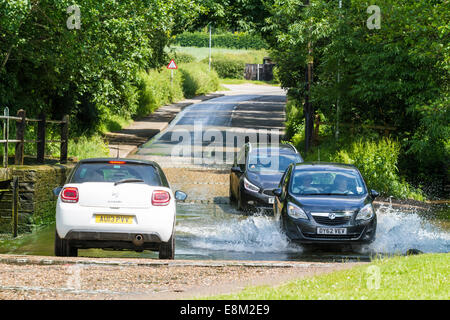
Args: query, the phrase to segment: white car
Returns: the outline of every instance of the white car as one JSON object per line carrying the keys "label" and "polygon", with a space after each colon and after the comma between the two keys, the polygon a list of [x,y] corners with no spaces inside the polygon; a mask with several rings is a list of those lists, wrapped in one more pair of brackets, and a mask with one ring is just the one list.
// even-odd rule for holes
{"label": "white car", "polygon": [[140,252],[144,250],[159,251],[159,259],[173,259],[175,251],[175,240],[176,200],[184,201],[187,196],[183,191],[177,191],[173,194],[164,173],[158,164],[153,161],[103,158],[101,159],[86,159],[79,162],[69,176],[65,185],[54,189],[54,194],[58,196],[56,214],[55,256],[77,256],[79,248],[104,248],[122,250],[134,250]]}

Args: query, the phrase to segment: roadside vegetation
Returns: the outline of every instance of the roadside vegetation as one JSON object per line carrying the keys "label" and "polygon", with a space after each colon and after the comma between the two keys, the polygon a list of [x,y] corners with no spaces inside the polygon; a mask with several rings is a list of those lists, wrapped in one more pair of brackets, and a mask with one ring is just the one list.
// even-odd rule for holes
{"label": "roadside vegetation", "polygon": [[[267,48],[267,44],[265,42],[259,35],[236,31],[234,32],[221,32],[217,33],[215,29],[213,34],[211,34],[211,43],[213,47],[239,49],[254,49],[258,50]],[[175,35],[174,44],[184,47],[209,47],[209,40],[210,42],[209,32],[207,28],[202,32],[186,32],[176,36]]]}
{"label": "roadside vegetation", "polygon": [[[303,151],[305,144],[305,127],[311,128],[316,116],[320,116],[311,149],[302,156],[309,160],[338,161],[356,164],[367,177],[370,186],[385,195],[403,198],[425,199],[449,197],[445,192],[450,184],[449,43],[449,1],[383,0],[378,3],[382,16],[380,28],[369,30],[365,23],[368,17],[366,0],[344,1],[342,9],[335,1],[315,0],[307,7],[299,0],[275,1],[247,0],[231,3],[226,0],[206,2],[184,0],[127,2],[79,0],[77,4],[81,9],[81,29],[67,29],[67,8],[74,3],[68,0],[20,1],[0,1],[0,107],[9,107],[11,115],[24,108],[31,119],[43,111],[49,119],[60,119],[65,114],[70,114],[69,156],[81,158],[104,153],[106,148],[100,137],[106,132],[118,130],[135,119],[153,111],[160,105],[219,88],[220,82],[243,81],[244,63],[262,63],[263,57],[269,56],[277,63],[274,82],[289,90],[289,102],[287,110],[286,137]],[[308,62],[313,63],[314,74],[310,92],[306,91],[305,68]],[[179,68],[170,87],[169,74],[165,68],[171,58],[175,58]],[[207,72],[209,59],[209,25],[213,29],[212,73]],[[303,113],[305,97],[311,102],[312,110]],[[57,127],[49,129],[48,136],[57,138]],[[57,153],[57,146],[48,146],[47,155]],[[28,143],[25,152],[33,152],[34,146]],[[25,137],[33,140],[33,129]]]}
{"label": "roadside vegetation", "polygon": [[356,266],[350,269],[312,277],[289,282],[278,287],[263,286],[246,288],[241,292],[234,294],[209,297],[205,299],[224,300],[356,300],[389,300],[393,299],[404,300],[416,299],[423,300],[433,299],[446,300],[450,299],[450,292],[448,266],[450,262],[450,253],[426,254],[411,256],[399,256],[388,258],[379,258],[367,265]]}
{"label": "roadside vegetation", "polygon": [[[450,124],[449,86],[449,42],[444,40],[449,36],[449,1],[384,0],[378,3],[382,14],[381,28],[369,30],[366,25],[367,1],[356,0],[346,4],[339,10],[337,2],[318,0],[313,5],[301,8],[296,0],[289,0],[270,8],[271,16],[266,38],[270,45],[271,56],[278,62],[280,85],[289,89],[289,100],[286,138],[296,144],[300,150],[305,150],[305,118],[311,131],[312,146],[304,158],[316,161],[320,152],[320,161],[338,161],[356,164],[366,176],[370,186],[387,196],[418,199],[429,198],[448,198],[446,191],[450,182]],[[305,77],[305,67],[308,61],[314,64],[314,77],[309,94],[312,110],[304,110],[304,102],[307,96]]]}

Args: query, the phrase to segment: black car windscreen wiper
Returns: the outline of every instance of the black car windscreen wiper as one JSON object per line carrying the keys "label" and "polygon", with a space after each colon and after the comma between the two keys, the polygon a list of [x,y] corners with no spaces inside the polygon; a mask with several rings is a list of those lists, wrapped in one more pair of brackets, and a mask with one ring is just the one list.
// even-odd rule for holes
{"label": "black car windscreen wiper", "polygon": [[119,184],[126,183],[139,182],[143,182],[145,181],[141,179],[131,178],[126,178],[128,179],[123,179],[115,182],[114,184],[115,186]]}
{"label": "black car windscreen wiper", "polygon": [[309,193],[305,194],[299,194],[304,196],[307,195],[305,196],[317,195],[321,196],[322,195],[333,195],[346,196],[351,195],[353,194],[341,193]]}

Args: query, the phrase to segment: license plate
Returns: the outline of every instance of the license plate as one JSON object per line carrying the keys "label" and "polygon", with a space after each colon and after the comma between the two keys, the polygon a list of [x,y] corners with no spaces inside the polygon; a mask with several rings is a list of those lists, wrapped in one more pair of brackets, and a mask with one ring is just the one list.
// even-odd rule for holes
{"label": "license plate", "polygon": [[275,197],[274,199],[274,197],[270,197],[269,199],[268,197],[268,203],[270,204],[274,204]]}
{"label": "license plate", "polygon": [[120,224],[132,224],[133,222],[133,218],[132,216],[118,215],[96,215],[95,218],[95,222],[97,223],[101,223]]}
{"label": "license plate", "polygon": [[317,234],[332,235],[343,235],[347,234],[347,229],[345,228],[317,228]]}

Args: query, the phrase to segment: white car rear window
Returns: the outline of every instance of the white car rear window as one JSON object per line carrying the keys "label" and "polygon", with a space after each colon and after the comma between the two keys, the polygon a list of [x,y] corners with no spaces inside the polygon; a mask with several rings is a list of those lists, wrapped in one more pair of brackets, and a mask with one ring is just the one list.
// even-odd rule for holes
{"label": "white car rear window", "polygon": [[95,182],[116,182],[125,179],[138,179],[142,180],[147,184],[153,186],[162,186],[161,180],[157,171],[152,165],[134,164],[129,163],[123,164],[97,163],[82,163],[77,169],[70,182],[72,183]]}

